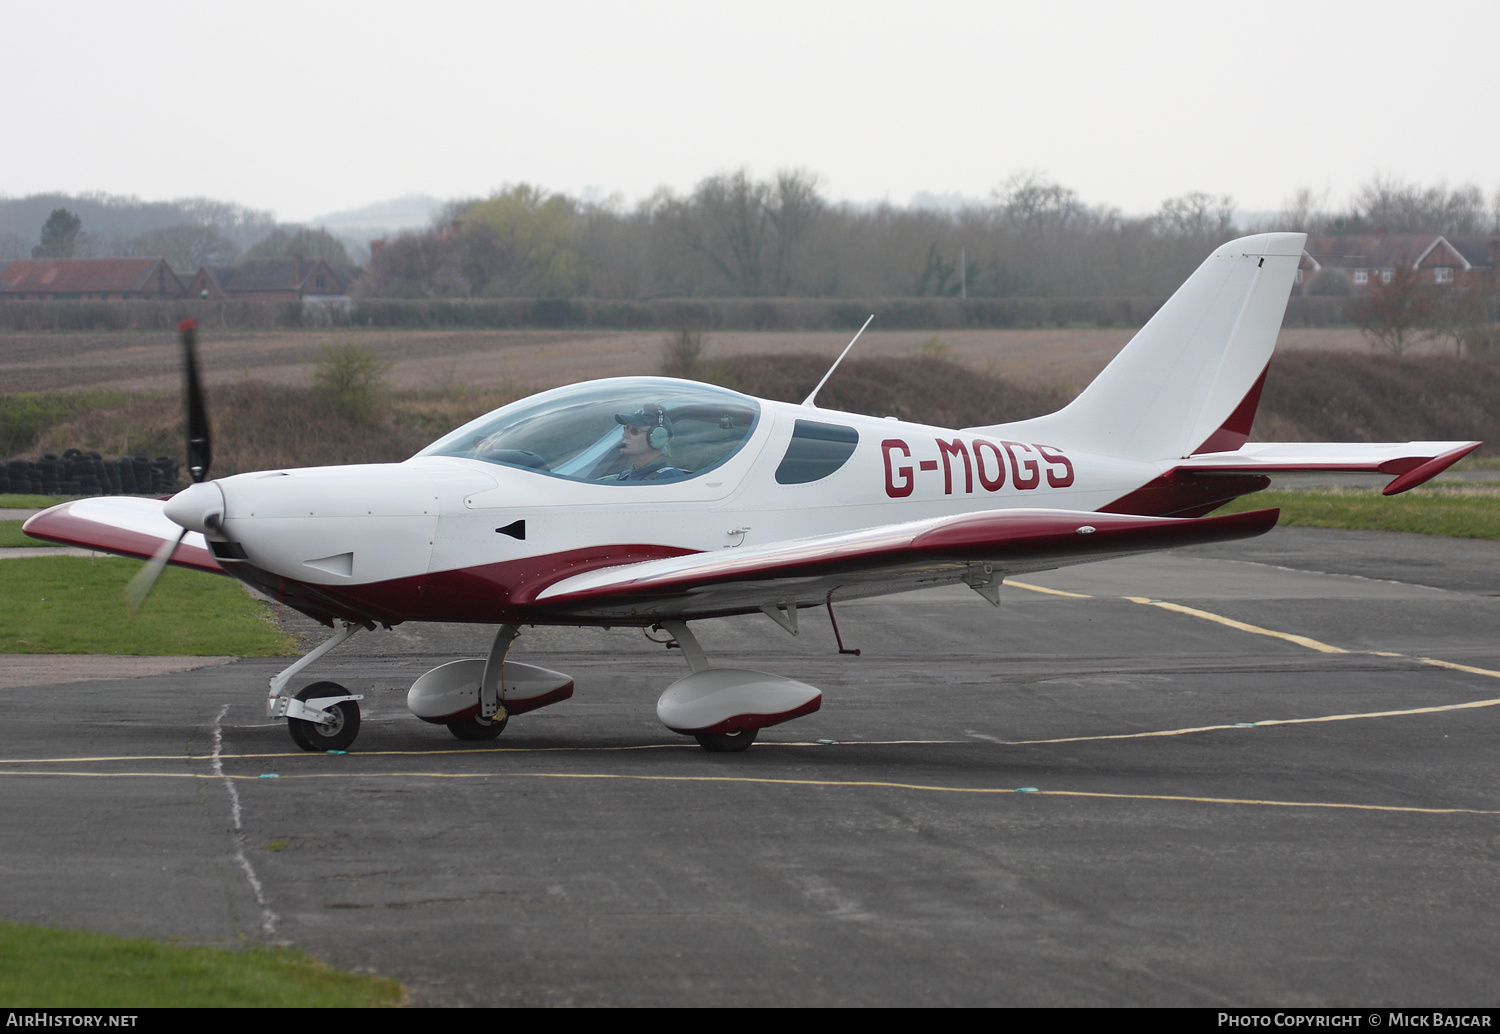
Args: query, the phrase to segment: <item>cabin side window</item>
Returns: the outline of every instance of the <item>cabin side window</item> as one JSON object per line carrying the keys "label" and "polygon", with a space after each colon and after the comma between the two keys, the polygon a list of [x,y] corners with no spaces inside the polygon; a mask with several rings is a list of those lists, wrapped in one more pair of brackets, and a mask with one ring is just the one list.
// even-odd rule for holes
{"label": "cabin side window", "polygon": [[802,484],[814,482],[830,476],[844,465],[855,451],[859,439],[858,432],[852,427],[815,421],[797,419],[790,444],[775,473],[775,480],[781,484]]}

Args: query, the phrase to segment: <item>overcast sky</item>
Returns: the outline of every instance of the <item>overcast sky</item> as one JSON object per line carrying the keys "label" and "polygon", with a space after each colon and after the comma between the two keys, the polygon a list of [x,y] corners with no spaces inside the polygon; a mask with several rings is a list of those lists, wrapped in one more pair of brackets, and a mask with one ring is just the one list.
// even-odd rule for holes
{"label": "overcast sky", "polygon": [[984,197],[1015,170],[1040,170],[1093,202],[1140,213],[1189,190],[1231,194],[1241,210],[1273,210],[1299,185],[1327,191],[1335,206],[1378,171],[1426,184],[1476,182],[1490,195],[1500,186],[1500,103],[1495,92],[1500,3],[1455,1],[1424,7],[1407,2],[1105,3],[657,3],[267,2],[202,5],[0,0],[0,194],[101,191],[159,199],[199,194],[265,209],[291,221],[414,192],[473,197],[522,180],[578,195],[589,189],[635,201],[662,185],[684,192],[708,174],[746,166],[761,176],[787,166],[817,172],[830,199],[906,203],[919,191]]}

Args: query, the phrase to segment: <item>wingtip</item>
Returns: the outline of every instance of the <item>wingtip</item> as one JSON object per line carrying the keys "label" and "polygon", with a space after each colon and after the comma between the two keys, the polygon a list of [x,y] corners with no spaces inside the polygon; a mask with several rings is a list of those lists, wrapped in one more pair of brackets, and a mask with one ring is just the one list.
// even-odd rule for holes
{"label": "wingtip", "polygon": [[1483,442],[1475,441],[1451,450],[1420,464],[1401,474],[1385,486],[1381,494],[1388,496],[1399,494],[1421,485],[1479,447]]}

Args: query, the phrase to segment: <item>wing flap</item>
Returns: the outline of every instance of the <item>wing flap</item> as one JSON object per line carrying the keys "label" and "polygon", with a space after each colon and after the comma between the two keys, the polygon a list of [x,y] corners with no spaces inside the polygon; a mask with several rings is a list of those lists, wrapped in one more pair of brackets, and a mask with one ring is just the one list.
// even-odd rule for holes
{"label": "wing flap", "polygon": [[[179,536],[183,528],[163,515],[164,500],[130,497],[99,497],[60,504],[35,515],[26,521],[22,530],[32,537],[139,559],[150,559],[160,547]],[[221,574],[225,573],[214,558],[201,534],[189,531],[168,561],[174,565]]]}
{"label": "wing flap", "polygon": [[1255,536],[1274,527],[1279,511],[1273,509],[1208,518],[1167,518],[1057,510],[1015,509],[984,511],[751,548],[693,554],[588,572],[558,581],[539,594],[537,603],[555,605],[621,603],[719,591],[733,596],[741,607],[757,599],[770,605],[809,594],[805,590],[828,585],[829,579],[907,583],[911,587],[958,579],[970,563],[1036,570],[1199,543]]}

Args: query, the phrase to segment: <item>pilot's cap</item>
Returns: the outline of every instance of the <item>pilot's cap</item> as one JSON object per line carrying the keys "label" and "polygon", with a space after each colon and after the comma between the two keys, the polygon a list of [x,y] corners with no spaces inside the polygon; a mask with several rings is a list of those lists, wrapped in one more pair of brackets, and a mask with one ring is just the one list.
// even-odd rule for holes
{"label": "pilot's cap", "polygon": [[659,427],[665,428],[669,435],[673,432],[670,419],[660,405],[648,404],[633,412],[624,414],[620,413],[615,414],[615,419],[618,424],[629,426],[650,428]]}

